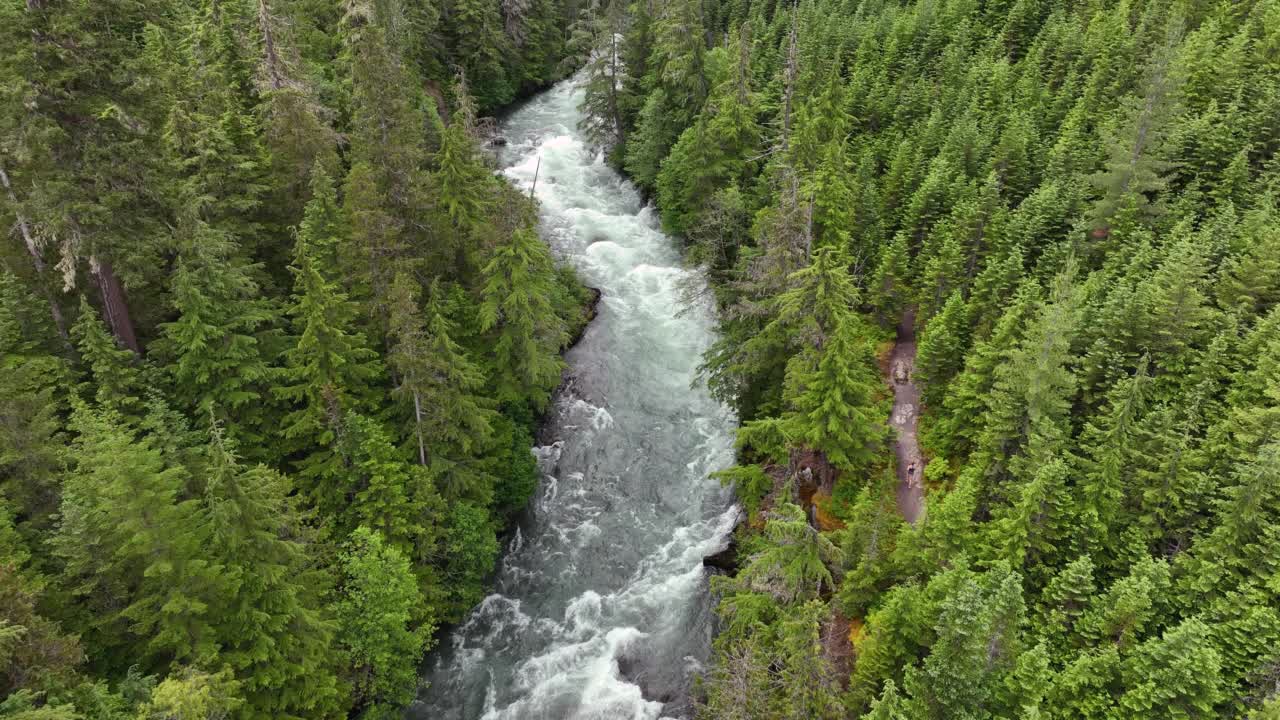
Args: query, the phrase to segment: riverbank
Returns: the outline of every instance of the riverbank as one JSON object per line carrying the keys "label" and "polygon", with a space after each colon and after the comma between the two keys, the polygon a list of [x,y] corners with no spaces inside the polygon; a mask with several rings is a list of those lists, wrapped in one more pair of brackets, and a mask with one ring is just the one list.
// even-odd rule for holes
{"label": "riverbank", "polygon": [[558,258],[572,265],[586,285],[600,289],[594,317],[568,352],[565,380],[549,408],[534,451],[542,479],[528,508],[520,516],[504,547],[490,594],[442,642],[425,666],[428,686],[408,715],[436,720],[589,716],[647,718],[688,716],[691,677],[708,655],[714,623],[701,559],[721,544],[735,518],[730,494],[708,475],[733,461],[733,414],[701,389],[691,389],[702,354],[714,339],[715,321],[709,301],[687,306],[682,288],[699,280],[631,184],[602,162],[578,131],[580,89],[564,83],[517,109],[500,127],[507,144],[498,151],[502,172],[525,191],[532,188],[540,206],[540,230]]}

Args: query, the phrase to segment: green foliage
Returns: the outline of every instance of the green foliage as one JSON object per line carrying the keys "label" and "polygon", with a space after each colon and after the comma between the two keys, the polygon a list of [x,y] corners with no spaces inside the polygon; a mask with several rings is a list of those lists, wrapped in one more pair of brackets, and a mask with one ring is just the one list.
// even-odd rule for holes
{"label": "green foliage", "polygon": [[[760,526],[740,530],[746,563],[736,578],[716,578],[724,626],[704,682],[699,717],[1195,718],[1275,716],[1280,501],[1280,271],[1275,192],[1280,188],[1280,8],[1275,4],[941,0],[850,4],[832,0],[621,3],[363,0],[157,3],[31,1],[0,6],[0,223],[10,230],[0,266],[0,716],[32,718],[394,717],[413,692],[416,666],[434,624],[460,618],[483,593],[503,520],[525,503],[538,477],[527,449],[584,297],[534,233],[534,204],[494,177],[480,148],[485,114],[585,64],[584,126],[708,266],[724,325],[704,367],[707,382],[742,418],[739,465],[723,473]],[[914,527],[898,521],[880,367],[887,332],[915,318],[927,509]]]}
{"label": "green foliage", "polygon": [[[1147,2],[1078,4],[1052,2],[847,4],[808,0],[785,10],[748,0],[701,6],[696,25],[685,4],[633,9],[622,41],[637,98],[621,116],[625,168],[656,200],[666,228],[688,235],[710,275],[723,316],[722,335],[706,356],[703,374],[711,390],[740,413],[739,466],[721,474],[765,525],[740,531],[753,556],[735,578],[717,583],[727,627],[708,676],[706,708],[726,717],[785,717],[778,644],[786,618],[769,605],[792,600],[778,556],[796,552],[801,528],[841,524],[842,567],[830,567],[834,593],[799,593],[855,616],[850,684],[840,714],[903,717],[985,718],[1243,717],[1269,712],[1257,673],[1271,677],[1275,562],[1274,440],[1277,432],[1275,247],[1276,93],[1246,90],[1275,70],[1274,2],[1235,8]],[[884,362],[883,332],[913,322],[919,344],[914,368],[928,507],[915,527],[896,523],[877,359]],[[792,514],[773,482],[795,482],[817,509]],[[710,131],[735,106],[734,87],[746,88],[752,120]],[[796,561],[804,583],[825,587],[818,565]],[[754,699],[758,711],[735,708],[733,694]]]}
{"label": "green foliage", "polygon": [[[216,629],[223,643],[218,658],[235,672],[238,683],[212,675],[184,678],[173,687],[171,703],[185,702],[180,698],[189,693],[212,704],[208,697],[224,691],[244,700],[239,717],[320,717],[333,712],[340,699],[330,644],[334,629],[318,610],[319,599],[330,580],[308,564],[308,545],[295,535],[305,532],[303,519],[290,496],[288,481],[277,472],[261,465],[247,468],[240,464],[228,442],[215,426],[208,452],[207,474],[203,484],[202,535],[210,539],[221,565],[224,590],[215,602]],[[156,705],[162,689],[175,680],[162,682],[153,695],[152,706]]]}
{"label": "green foliage", "polygon": [[212,674],[186,667],[179,676],[167,678],[155,687],[148,702],[138,711],[137,720],[209,720],[232,717],[243,702],[238,696],[238,685],[227,670]]}
{"label": "green foliage", "polygon": [[142,436],[128,427],[114,410],[77,403],[72,416],[74,472],[67,476],[63,489],[60,526],[53,542],[58,557],[65,563],[65,590],[78,600],[77,612],[92,643],[154,667],[171,658],[201,660],[216,651],[216,635],[211,625],[208,601],[218,586],[221,564],[202,553],[204,538],[196,531],[197,503],[181,497],[187,474],[185,468],[167,463],[161,449],[162,437]]}
{"label": "green foliage", "polygon": [[815,598],[834,587],[834,578],[828,565],[839,562],[841,550],[831,541],[809,525],[802,510],[791,502],[783,500],[771,512],[765,526],[765,532],[769,542],[765,550],[749,560],[739,577],[752,591],[771,595],[780,604],[793,604]]}
{"label": "green foliage", "polygon": [[736,496],[749,517],[756,514],[765,495],[773,489],[773,481],[760,465],[745,465],[728,468],[714,474],[723,484],[734,487]]}
{"label": "green foliage", "polygon": [[494,366],[505,369],[498,395],[504,400],[525,401],[539,407],[544,405],[549,392],[558,382],[562,365],[556,354],[567,341],[568,333],[564,323],[557,315],[552,304],[551,256],[546,246],[530,228],[516,230],[508,242],[496,248],[483,270],[484,280],[479,316],[481,331],[492,332],[494,337],[492,350]]}
{"label": "green foliage", "polygon": [[[570,270],[557,267],[535,230],[536,205],[494,175],[482,147],[487,114],[570,71],[562,28],[589,16],[578,3],[538,0],[526,3],[291,0],[61,3],[34,1],[0,7],[0,224],[11,231],[0,251],[0,716],[34,718],[155,719],[395,717],[412,696],[418,660],[437,622],[459,619],[480,596],[498,551],[497,532],[527,501],[539,477],[529,450],[539,410],[559,379],[560,355],[589,298]],[[365,595],[384,606],[394,628],[364,610]],[[342,541],[362,526],[372,534],[341,553]]]}
{"label": "green foliage", "polygon": [[364,335],[356,325],[358,307],[336,283],[337,266],[326,266],[325,249],[332,241],[333,226],[321,219],[332,215],[325,205],[332,199],[320,191],[309,204],[306,218],[316,220],[314,225],[304,224],[296,242],[294,263],[290,268],[296,278],[288,312],[291,318],[295,340],[293,346],[284,353],[286,364],[274,392],[280,398],[293,404],[294,409],[284,417],[280,433],[290,446],[305,454],[297,461],[301,474],[310,481],[337,476],[339,469],[335,450],[344,413],[362,408],[370,398],[372,385],[383,373],[377,353],[369,348]]}
{"label": "green foliage", "polygon": [[362,526],[352,534],[339,560],[343,592],[334,609],[340,628],[337,639],[348,660],[357,707],[371,717],[381,717],[410,702],[417,685],[417,666],[433,629],[430,623],[413,626],[414,607],[420,600],[408,558],[386,543],[378,532]]}
{"label": "green foliage", "polygon": [[245,265],[234,256],[235,248],[231,240],[201,221],[195,221],[188,238],[184,240],[172,286],[177,321],[161,324],[162,336],[154,344],[156,356],[166,361],[172,375],[173,398],[199,415],[213,413],[223,421],[238,415],[237,431],[246,433],[245,441],[262,441],[262,418],[271,374],[268,351],[264,347],[271,324],[280,314],[261,294],[253,276],[260,268]]}

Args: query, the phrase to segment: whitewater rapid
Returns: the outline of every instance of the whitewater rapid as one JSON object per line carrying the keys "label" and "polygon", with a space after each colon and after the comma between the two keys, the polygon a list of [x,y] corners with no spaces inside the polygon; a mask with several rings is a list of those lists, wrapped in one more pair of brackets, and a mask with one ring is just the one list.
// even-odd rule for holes
{"label": "whitewater rapid", "polygon": [[735,420],[730,410],[693,383],[701,355],[714,339],[715,321],[701,275],[685,267],[674,242],[660,231],[655,215],[631,184],[607,166],[579,131],[581,87],[567,80],[522,106],[501,125],[508,143],[498,159],[505,175],[527,191],[532,185],[541,207],[541,230],[559,259],[574,266],[585,283],[603,291],[597,317],[567,358],[570,380],[558,394],[535,453],[544,478],[503,552],[492,592],[426,661],[425,687],[407,717],[438,720],[566,720],[689,717],[689,680],[707,658],[714,626],[702,558],[722,547],[738,516],[730,494],[707,475],[732,463]]}

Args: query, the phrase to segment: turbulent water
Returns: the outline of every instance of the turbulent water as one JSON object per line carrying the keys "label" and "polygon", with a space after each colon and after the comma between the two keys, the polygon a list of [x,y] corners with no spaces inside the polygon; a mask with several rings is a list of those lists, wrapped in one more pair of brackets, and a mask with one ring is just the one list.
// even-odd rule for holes
{"label": "turbulent water", "polygon": [[507,177],[526,189],[536,182],[543,232],[557,256],[577,268],[585,283],[603,290],[598,315],[568,358],[571,379],[558,395],[536,453],[543,475],[541,485],[505,549],[492,592],[427,660],[426,688],[407,717],[446,720],[533,718],[539,720],[687,717],[689,679],[708,655],[713,624],[702,557],[722,547],[737,515],[731,496],[707,475],[731,463],[734,419],[730,411],[691,384],[701,355],[715,336],[712,310],[706,301],[689,302],[689,289],[702,287],[702,278],[682,265],[680,255],[632,186],[604,163],[577,129],[582,89],[567,80],[517,110],[501,127],[509,143],[499,160]]}

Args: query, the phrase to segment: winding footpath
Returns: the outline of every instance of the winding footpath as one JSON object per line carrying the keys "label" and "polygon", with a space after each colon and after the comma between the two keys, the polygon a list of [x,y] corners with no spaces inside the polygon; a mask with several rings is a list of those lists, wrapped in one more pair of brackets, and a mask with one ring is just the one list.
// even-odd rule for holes
{"label": "winding footpath", "polygon": [[894,392],[894,401],[890,424],[896,430],[895,453],[897,464],[897,500],[899,511],[908,522],[914,525],[924,512],[924,490],[923,475],[925,462],[919,446],[917,429],[920,404],[920,394],[914,378],[914,364],[917,351],[914,328],[915,310],[910,308],[904,312],[897,329],[897,335],[889,362],[889,380]]}

